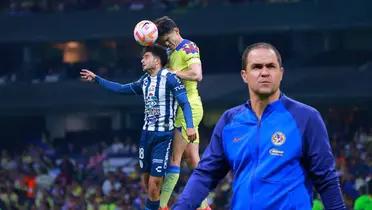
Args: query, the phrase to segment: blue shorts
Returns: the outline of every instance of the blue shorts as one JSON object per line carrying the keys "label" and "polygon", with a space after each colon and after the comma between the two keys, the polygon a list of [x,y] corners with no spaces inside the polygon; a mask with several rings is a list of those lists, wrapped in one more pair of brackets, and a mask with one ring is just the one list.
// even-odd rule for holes
{"label": "blue shorts", "polygon": [[171,152],[171,145],[173,137],[173,131],[144,131],[143,129],[141,136],[139,147],[139,164],[142,172],[151,174],[151,176],[160,177],[164,176],[168,163]]}

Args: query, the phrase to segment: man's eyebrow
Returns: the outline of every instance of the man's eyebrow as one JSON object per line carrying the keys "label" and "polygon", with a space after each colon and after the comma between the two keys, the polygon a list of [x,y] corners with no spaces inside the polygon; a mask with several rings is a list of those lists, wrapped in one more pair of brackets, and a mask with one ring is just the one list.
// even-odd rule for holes
{"label": "man's eyebrow", "polygon": [[265,64],[265,66],[267,66],[271,67],[276,66],[276,64],[272,62],[270,63]]}
{"label": "man's eyebrow", "polygon": [[268,63],[254,63],[250,65],[251,67],[258,68],[262,68],[264,66],[268,67],[272,67],[276,66],[276,64],[272,62]]}
{"label": "man's eyebrow", "polygon": [[262,68],[263,66],[263,64],[258,63],[255,63],[251,64],[251,67],[255,67]]}

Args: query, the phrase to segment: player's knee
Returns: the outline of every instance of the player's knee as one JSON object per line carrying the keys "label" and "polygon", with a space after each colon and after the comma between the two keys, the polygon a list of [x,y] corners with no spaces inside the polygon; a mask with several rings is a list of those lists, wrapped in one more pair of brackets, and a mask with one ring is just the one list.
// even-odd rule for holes
{"label": "player's knee", "polygon": [[199,162],[200,161],[200,157],[198,153],[198,151],[196,151],[188,150],[186,154],[187,159],[186,157],[187,164],[191,167],[195,168]]}
{"label": "player's knee", "polygon": [[197,166],[200,160],[199,156],[193,156],[188,158],[187,157],[187,161],[186,159],[188,165],[190,166],[188,167],[195,168]]}
{"label": "player's knee", "polygon": [[161,180],[152,180],[149,184],[148,190],[148,194],[151,199],[156,199],[160,196],[161,184]]}

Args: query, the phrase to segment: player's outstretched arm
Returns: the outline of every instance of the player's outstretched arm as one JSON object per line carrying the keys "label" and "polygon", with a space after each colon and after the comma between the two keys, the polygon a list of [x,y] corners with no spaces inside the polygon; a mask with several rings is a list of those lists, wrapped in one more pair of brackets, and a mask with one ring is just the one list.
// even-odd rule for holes
{"label": "player's outstretched arm", "polygon": [[110,81],[103,78],[97,75],[91,71],[86,69],[82,69],[80,73],[81,77],[82,80],[91,82],[95,81],[101,86],[111,91],[130,95],[135,95],[133,94],[141,95],[142,93],[142,83],[143,77],[139,80],[138,81],[126,84],[122,84]]}
{"label": "player's outstretched arm", "polygon": [[216,187],[219,181],[224,178],[230,169],[229,165],[224,152],[222,140],[222,132],[225,125],[226,124],[225,115],[221,117],[213,132],[210,143],[204,152],[201,160],[198,165],[194,170],[185,187],[182,193],[179,197],[176,203],[172,209],[177,210],[192,210],[197,209],[202,201],[208,194],[211,191]]}
{"label": "player's outstretched arm", "polygon": [[202,67],[200,63],[194,63],[190,65],[186,71],[176,71],[176,75],[182,79],[187,80],[200,81],[198,82],[202,81]]}

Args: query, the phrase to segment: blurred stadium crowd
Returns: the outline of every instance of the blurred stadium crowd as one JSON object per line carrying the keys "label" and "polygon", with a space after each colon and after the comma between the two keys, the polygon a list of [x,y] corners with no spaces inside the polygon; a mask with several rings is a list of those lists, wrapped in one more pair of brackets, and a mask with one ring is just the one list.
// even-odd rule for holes
{"label": "blurred stadium crowd", "polygon": [[97,9],[112,11],[124,9],[135,10],[139,10],[143,9],[147,7],[166,8],[173,6],[177,7],[180,6],[185,6],[193,4],[198,5],[200,2],[198,0],[194,1],[182,0],[177,1],[159,0],[150,1],[148,0],[86,0],[65,0],[61,1],[47,0],[38,1],[32,0],[10,0],[8,4],[3,4],[3,11],[11,15],[17,15],[37,13],[64,12],[83,11]]}
{"label": "blurred stadium crowd", "polygon": [[250,2],[266,2],[270,3],[277,2],[296,2],[300,0],[212,0],[214,1],[206,0],[65,0],[61,1],[51,0],[10,0],[0,3],[3,12],[12,15],[17,15],[37,13],[63,12],[84,11],[96,9],[111,11],[124,10],[131,10],[135,11],[147,8],[168,10],[199,7],[205,7],[209,5],[225,3],[223,4],[230,4]]}
{"label": "blurred stadium crowd", "polygon": [[[89,145],[72,142],[57,143],[49,139],[47,134],[43,137],[25,145],[21,145],[17,149],[1,151],[0,180],[0,209],[61,209],[116,210],[133,209],[138,210],[144,207],[145,194],[140,182],[139,172],[136,158],[137,154],[136,139],[128,136],[123,140],[119,137],[115,137],[109,141],[104,141]],[[323,113],[328,127],[331,142],[337,161],[337,169],[341,178],[342,188],[348,208],[352,210],[358,198],[371,192],[372,179],[371,174],[372,128],[371,120],[365,112],[355,107],[353,109],[329,108]],[[209,201],[213,209],[228,209],[231,186],[231,177],[229,174],[210,196]],[[175,199],[184,186],[191,171],[184,165],[181,177],[177,187]],[[204,139],[209,139],[211,129],[202,129]],[[207,141],[201,145],[205,148]]]}
{"label": "blurred stadium crowd", "polygon": [[[142,209],[146,196],[141,185],[137,160],[138,126],[135,131],[125,132],[95,141],[91,135],[80,134],[74,139],[54,139],[49,136],[48,131],[30,135],[24,130],[24,140],[11,147],[1,147],[0,166],[0,209],[20,210],[27,209],[39,210],[54,209],[72,210],[76,209],[101,210],[111,210]],[[355,31],[339,30],[324,32],[319,29],[314,32],[272,32],[252,34],[234,35],[229,34],[193,37],[201,49],[203,65],[206,74],[225,73],[237,73],[240,68],[240,53],[244,43],[266,39],[278,45],[285,60],[284,64],[289,70],[309,67],[308,72],[292,71],[291,75],[300,75],[301,82],[324,91],[324,84],[335,87],[340,87],[340,83],[350,82],[354,88],[350,93],[357,92],[365,86],[357,86],[370,78],[372,66],[371,51],[370,47],[356,41],[369,39],[368,30]],[[23,84],[53,83],[57,85],[67,80],[77,82],[80,68],[90,68],[100,75],[111,79],[136,77],[141,74],[139,62],[139,47],[131,37],[121,38],[118,34],[117,38],[102,40],[68,41],[50,40],[43,42],[13,42],[0,44],[0,88],[12,86],[27,89]],[[335,103],[331,106],[318,107],[326,122],[346,203],[349,209],[354,209],[355,205],[365,202],[366,195],[372,195],[372,115],[368,108],[370,103],[360,107],[350,101],[347,105]],[[172,10],[212,6],[216,4],[254,3],[297,2],[306,0],[9,0],[0,2],[0,15],[10,16],[95,10],[115,11],[124,10],[138,11],[148,8]],[[229,209],[229,199],[231,191],[231,175],[228,175],[210,195],[209,201],[213,210]],[[208,143],[212,130],[212,125],[201,127],[201,154]],[[173,201],[182,190],[191,171],[184,165]],[[17,130],[7,130],[2,125],[11,124],[2,118],[0,125],[4,133],[21,132]],[[10,137],[1,139],[4,145],[15,140]],[[305,88],[295,83],[295,90]],[[314,86],[314,80],[320,81],[325,80]],[[323,38],[318,38],[318,34],[326,34]],[[344,66],[347,73],[341,76]],[[10,96],[19,94],[10,91]],[[112,134],[112,129],[103,131]],[[308,78],[301,76],[304,72]],[[321,43],[314,46],[310,43]]]}

